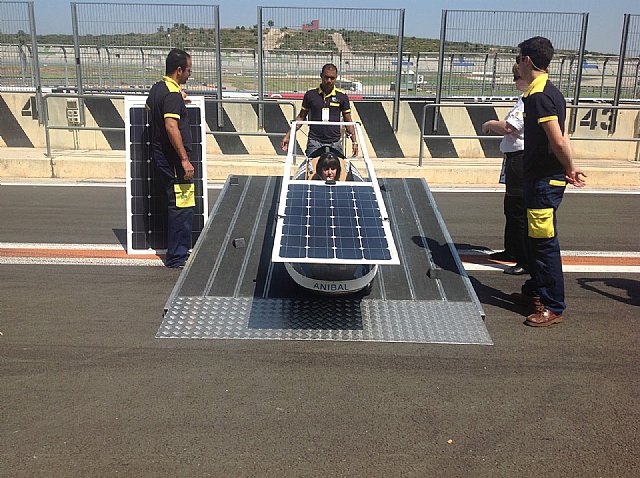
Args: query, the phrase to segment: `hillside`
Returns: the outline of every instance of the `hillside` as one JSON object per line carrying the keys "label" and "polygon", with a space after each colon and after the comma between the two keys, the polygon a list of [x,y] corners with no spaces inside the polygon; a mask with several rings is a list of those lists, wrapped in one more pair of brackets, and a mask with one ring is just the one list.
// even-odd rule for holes
{"label": "hillside", "polygon": [[[344,30],[324,30],[307,32],[296,30],[281,29],[280,34],[281,39],[276,49],[283,50],[305,50],[338,51],[332,37],[333,33],[339,33],[346,44],[351,51],[366,51],[389,52],[396,51],[398,42],[397,36],[367,32]],[[169,40],[172,46],[190,48],[213,48],[216,40],[211,29],[191,29],[183,25],[176,24],[173,28],[158,27],[157,32],[149,34],[99,35],[85,35],[82,43],[100,46],[169,46]],[[237,27],[220,29],[221,48],[230,49],[258,49],[257,29],[250,27]],[[405,37],[404,50],[413,53],[438,51],[439,40],[414,37]],[[73,45],[73,35],[64,34],[37,35],[37,39],[40,44]]]}

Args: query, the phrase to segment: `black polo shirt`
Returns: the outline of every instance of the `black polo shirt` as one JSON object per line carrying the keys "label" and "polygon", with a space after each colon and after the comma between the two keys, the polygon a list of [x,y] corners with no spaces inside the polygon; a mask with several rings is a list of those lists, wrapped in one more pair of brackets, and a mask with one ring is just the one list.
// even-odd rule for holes
{"label": "black polo shirt", "polygon": [[[343,91],[335,87],[330,93],[325,95],[321,87],[318,88],[307,91],[303,98],[302,105],[302,109],[307,111],[307,120],[312,121],[322,121],[322,109],[329,108],[329,122],[340,122],[342,114],[350,112],[350,104],[347,94]],[[309,138],[324,143],[332,143],[340,140],[340,126],[310,125],[309,130]]]}
{"label": "black polo shirt", "polygon": [[548,121],[557,120],[563,135],[565,130],[566,110],[566,103],[562,93],[548,80],[548,74],[545,73],[535,78],[523,96],[524,108],[524,135],[525,139],[524,158],[524,169],[525,177],[529,179],[535,179],[564,173],[564,168],[551,150],[548,138],[541,124]]}
{"label": "black polo shirt", "polygon": [[188,119],[187,109],[178,84],[169,77],[165,76],[162,81],[155,83],[150,90],[146,105],[150,113],[150,136],[154,158],[161,160],[158,154],[162,156],[173,165],[180,164],[178,155],[171,144],[163,120],[168,117],[177,119],[186,153],[191,153],[192,136]]}

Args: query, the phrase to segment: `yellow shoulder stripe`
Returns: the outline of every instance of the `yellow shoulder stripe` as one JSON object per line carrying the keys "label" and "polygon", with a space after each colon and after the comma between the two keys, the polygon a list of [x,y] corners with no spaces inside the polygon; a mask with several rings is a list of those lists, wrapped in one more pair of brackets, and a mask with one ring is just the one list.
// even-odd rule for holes
{"label": "yellow shoulder stripe", "polygon": [[171,78],[167,76],[164,76],[163,79],[167,87],[170,92],[179,92],[181,91],[180,87],[177,82]]}
{"label": "yellow shoulder stripe", "polygon": [[169,118],[180,119],[180,115],[172,113],[165,113],[164,116],[164,118]]}
{"label": "yellow shoulder stripe", "polygon": [[543,117],[538,119],[538,124],[539,124],[551,121],[556,121],[558,120],[558,116],[557,115],[553,115],[551,116]]}

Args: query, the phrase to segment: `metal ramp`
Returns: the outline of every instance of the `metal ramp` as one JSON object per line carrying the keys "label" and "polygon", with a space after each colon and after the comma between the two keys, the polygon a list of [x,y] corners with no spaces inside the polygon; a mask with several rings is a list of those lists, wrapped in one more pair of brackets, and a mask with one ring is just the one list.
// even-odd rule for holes
{"label": "metal ramp", "polygon": [[491,345],[492,341],[484,324],[484,312],[463,267],[427,184],[423,179],[380,179],[379,183],[389,215],[401,265],[381,267],[369,294],[360,293],[346,297],[326,296],[310,293],[296,285],[286,272],[284,264],[271,262],[271,257],[281,181],[281,177],[230,176],[222,190],[187,264],[168,299],[157,338],[320,340],[471,344]]}

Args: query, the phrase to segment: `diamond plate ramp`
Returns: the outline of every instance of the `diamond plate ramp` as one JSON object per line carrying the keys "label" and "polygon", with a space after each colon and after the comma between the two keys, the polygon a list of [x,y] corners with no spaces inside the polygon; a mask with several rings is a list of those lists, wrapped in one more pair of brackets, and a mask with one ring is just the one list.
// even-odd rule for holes
{"label": "diamond plate ramp", "polygon": [[[383,198],[395,221],[394,238],[399,247],[400,266],[382,266],[369,295],[321,296],[296,286],[281,265],[271,262],[279,188],[277,178],[239,176],[230,179],[223,189],[186,267],[179,278],[165,307],[165,314],[155,338],[310,340],[469,344],[491,345],[492,341],[483,321],[484,313],[426,183],[422,180],[400,179],[384,179]],[[236,247],[240,238],[243,247]]]}
{"label": "diamond plate ramp", "polygon": [[[492,341],[473,304],[469,302],[457,302],[370,300],[263,299],[216,297],[179,297],[167,312],[155,338],[320,340],[468,344],[492,345]],[[478,319],[470,320],[474,315]]]}

